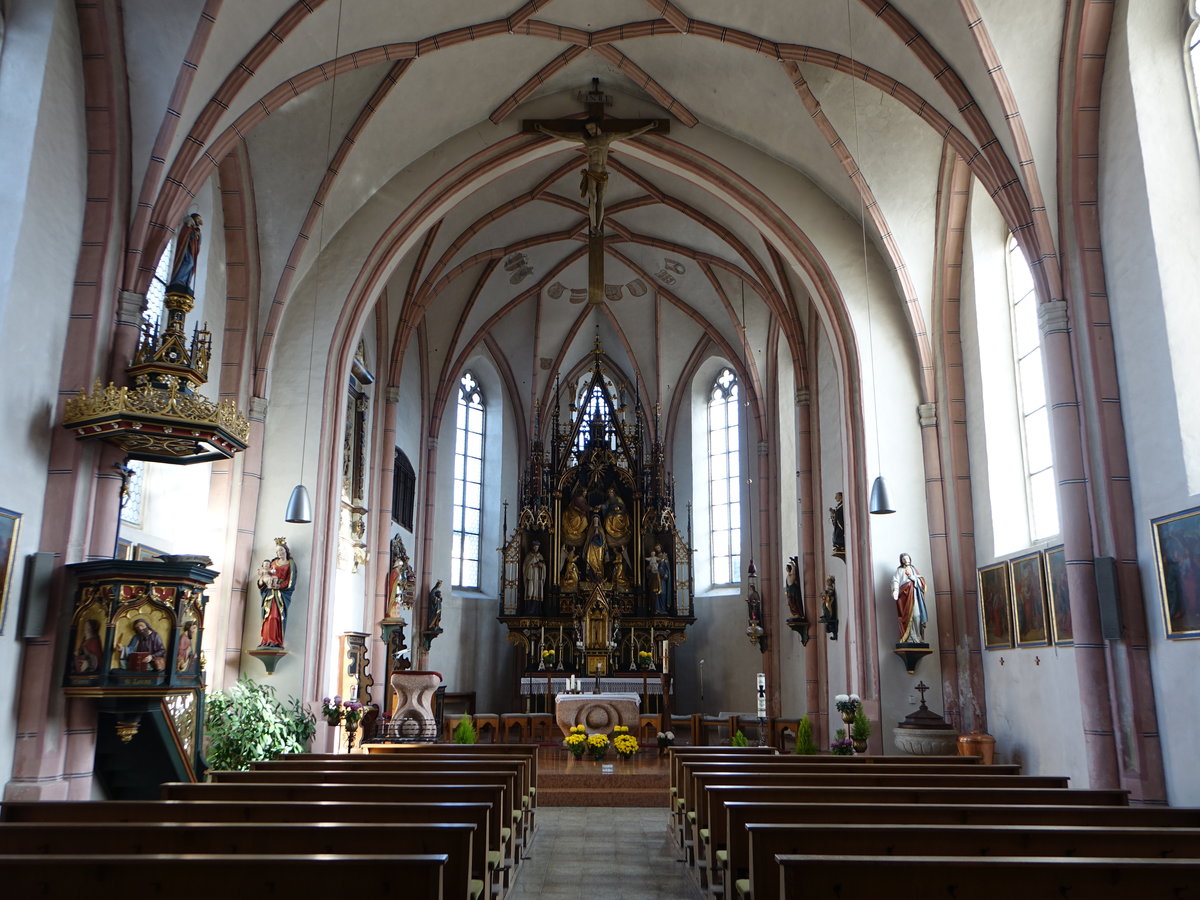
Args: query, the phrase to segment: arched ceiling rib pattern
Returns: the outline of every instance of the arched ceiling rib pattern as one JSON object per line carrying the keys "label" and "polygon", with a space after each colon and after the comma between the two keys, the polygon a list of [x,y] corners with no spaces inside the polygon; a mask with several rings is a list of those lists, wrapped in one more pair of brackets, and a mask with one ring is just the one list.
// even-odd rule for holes
{"label": "arched ceiling rib pattern", "polygon": [[[360,271],[341,281],[379,296],[395,271],[403,282],[390,284],[391,382],[427,309],[456,323],[429,344],[438,357],[425,362],[444,378],[475,351],[572,363],[594,337],[570,296],[585,284],[586,211],[577,196],[578,151],[571,145],[520,132],[520,120],[581,114],[576,96],[598,77],[616,116],[671,118],[673,132],[613,146],[606,280],[622,294],[591,320],[650,391],[668,383],[662,371],[681,372],[701,343],[739,363],[759,393],[769,373],[756,370],[755,353],[778,331],[802,367],[808,304],[816,304],[831,331],[849,328],[861,283],[831,235],[862,233],[891,273],[893,294],[872,299],[902,308],[925,399],[935,399],[928,335],[937,177],[944,146],[962,158],[1038,266],[1044,296],[1060,294],[1050,221],[1032,150],[1056,128],[1052,117],[1021,115],[1023,97],[1005,75],[1000,48],[1016,44],[1012,16],[990,14],[1002,0],[764,0],[758,3],[562,0],[459,0],[436,4],[387,0],[260,0],[252,4],[194,0],[193,34],[172,44],[182,49],[169,94],[131,59],[132,145],[151,148],[147,160],[137,160],[124,288],[144,289],[148,265],[225,156],[238,147],[262,181],[254,197],[262,270],[256,367],[267,371],[288,305],[316,258],[340,233]],[[764,229],[700,171],[729,172],[764,200],[764,214],[791,220]],[[780,271],[783,232],[819,264],[800,281]],[[331,155],[287,150],[299,134],[331,136]],[[511,371],[531,399],[549,390],[536,367]],[[155,4],[137,10],[141,34],[161,15]],[[909,116],[922,138],[906,137],[895,128],[896,116]],[[457,180],[472,187],[460,195],[446,188]],[[742,295],[763,315],[743,314]]]}

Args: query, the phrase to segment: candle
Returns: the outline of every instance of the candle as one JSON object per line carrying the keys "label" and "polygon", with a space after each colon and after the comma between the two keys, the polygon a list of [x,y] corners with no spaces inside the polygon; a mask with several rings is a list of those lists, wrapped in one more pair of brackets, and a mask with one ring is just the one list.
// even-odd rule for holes
{"label": "candle", "polygon": [[544,647],[544,626],[541,626],[539,636],[539,644]]}
{"label": "candle", "polygon": [[757,709],[757,714],[761,719],[766,717],[765,673],[758,673],[756,677]]}

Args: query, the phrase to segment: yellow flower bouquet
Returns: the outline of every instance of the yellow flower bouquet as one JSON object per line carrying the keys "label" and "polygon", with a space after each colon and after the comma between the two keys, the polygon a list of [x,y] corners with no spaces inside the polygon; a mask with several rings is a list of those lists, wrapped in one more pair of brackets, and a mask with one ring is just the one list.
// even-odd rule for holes
{"label": "yellow flower bouquet", "polygon": [[607,752],[609,744],[608,736],[601,734],[592,734],[586,738],[588,752],[589,752],[594,760],[599,761],[603,759]]}
{"label": "yellow flower bouquet", "polygon": [[573,754],[576,759],[580,759],[587,748],[588,739],[583,725],[576,725],[571,727],[569,732],[564,740],[564,744],[569,751]]}
{"label": "yellow flower bouquet", "polygon": [[629,733],[623,733],[615,736],[612,743],[619,757],[628,760],[639,750],[639,745],[637,739]]}

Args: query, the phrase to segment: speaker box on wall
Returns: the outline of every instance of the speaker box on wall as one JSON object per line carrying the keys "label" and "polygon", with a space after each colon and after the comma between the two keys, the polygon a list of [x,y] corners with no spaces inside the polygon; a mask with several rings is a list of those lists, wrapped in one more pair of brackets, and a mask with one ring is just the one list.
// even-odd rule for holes
{"label": "speaker box on wall", "polygon": [[1115,559],[1110,557],[1102,557],[1094,559],[1096,584],[1101,628],[1101,636],[1106,640],[1119,640],[1123,637]]}
{"label": "speaker box on wall", "polygon": [[39,552],[27,555],[25,566],[25,574],[22,593],[21,614],[19,626],[21,636],[26,639],[40,637],[45,633],[47,613],[49,602],[51,582],[55,553]]}

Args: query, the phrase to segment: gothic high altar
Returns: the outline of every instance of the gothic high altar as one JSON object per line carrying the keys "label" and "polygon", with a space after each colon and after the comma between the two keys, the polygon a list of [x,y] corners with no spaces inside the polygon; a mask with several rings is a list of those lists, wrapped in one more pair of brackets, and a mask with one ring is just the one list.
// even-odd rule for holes
{"label": "gothic high altar", "polygon": [[[520,508],[516,525],[503,546],[500,620],[508,627],[508,640],[523,653],[521,688],[528,707],[549,712],[549,699],[573,674],[589,687],[599,679],[604,690],[635,691],[643,696],[643,711],[664,712],[670,701],[670,646],[683,643],[687,626],[695,622],[690,523],[686,540],[677,525],[673,486],[666,472],[657,411],[651,424],[638,400],[631,414],[625,398],[637,388],[609,364],[597,338],[590,373],[556,389],[547,442],[542,440],[542,417],[536,413],[530,452],[520,484]],[[569,410],[569,422],[560,421],[563,405]]]}

